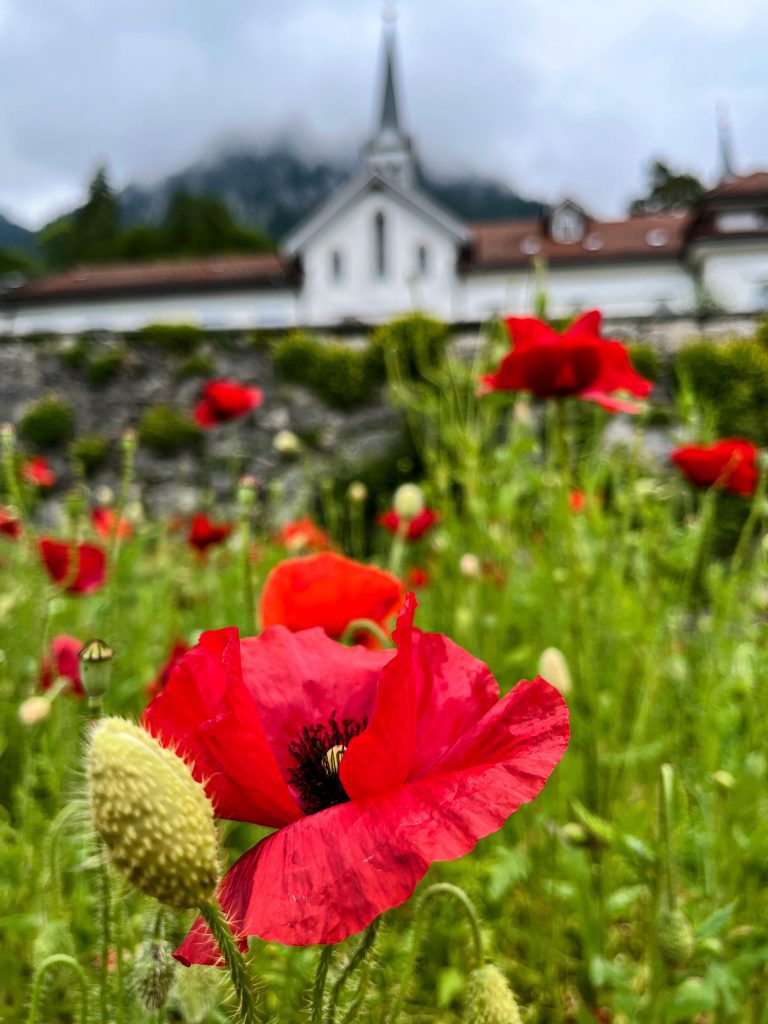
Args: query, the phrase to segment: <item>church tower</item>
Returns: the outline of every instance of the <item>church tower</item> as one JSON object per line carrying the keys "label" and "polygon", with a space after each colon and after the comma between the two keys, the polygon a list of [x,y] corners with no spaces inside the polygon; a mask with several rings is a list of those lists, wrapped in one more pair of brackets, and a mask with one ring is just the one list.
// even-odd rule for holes
{"label": "church tower", "polygon": [[415,185],[415,158],[411,139],[403,132],[400,122],[398,106],[398,91],[396,87],[395,58],[395,14],[389,10],[384,13],[383,43],[384,55],[379,121],[375,133],[366,146],[365,155],[368,170],[400,187],[410,189]]}

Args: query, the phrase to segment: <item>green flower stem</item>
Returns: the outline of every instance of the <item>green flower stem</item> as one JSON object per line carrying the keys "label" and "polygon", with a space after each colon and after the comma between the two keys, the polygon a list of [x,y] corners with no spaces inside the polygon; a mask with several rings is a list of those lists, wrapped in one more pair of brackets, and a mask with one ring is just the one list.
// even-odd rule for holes
{"label": "green flower stem", "polygon": [[[354,972],[359,968],[364,968],[375,943],[379,927],[380,919],[377,918],[366,930],[355,952],[337,978],[332,989],[326,1018],[327,1024],[334,1024],[340,996],[345,985]],[[361,973],[360,985],[351,1005],[350,1011],[354,1005],[358,1004],[359,990],[363,986],[364,974]],[[350,1019],[347,1014],[343,1020]]]}
{"label": "green flower stem", "polygon": [[251,564],[251,536],[250,509],[241,508],[239,526],[242,564],[244,605],[247,622],[249,637],[256,629],[256,607],[252,565]]}
{"label": "green flower stem", "polygon": [[363,631],[370,633],[381,645],[384,648],[392,647],[391,640],[380,626],[371,620],[363,618],[350,621],[341,637],[341,643],[349,645],[353,643],[356,635]]}
{"label": "green flower stem", "polygon": [[229,971],[238,1002],[237,1019],[244,1024],[260,1024],[260,1017],[257,1011],[257,996],[253,979],[248,969],[242,954],[218,902],[212,900],[201,905],[200,911],[214,938]]}
{"label": "green flower stem", "polygon": [[326,981],[329,968],[335,949],[332,944],[324,947],[318,960],[312,991],[311,1002],[311,1024],[322,1024],[324,1007],[324,994]]}
{"label": "green flower stem", "polygon": [[61,916],[63,905],[63,891],[60,862],[60,845],[61,835],[65,826],[76,812],[80,811],[80,806],[77,802],[73,801],[63,807],[54,818],[48,830],[46,849],[47,862],[52,902],[56,916]]}
{"label": "green flower stem", "polygon": [[101,849],[99,870],[101,891],[102,928],[101,957],[99,977],[100,995],[100,1008],[102,1024],[110,1024],[110,995],[109,958],[111,939],[111,897],[109,873],[105,849]]}
{"label": "green flower stem", "polygon": [[26,513],[26,509],[17,474],[15,458],[16,454],[15,441],[15,433],[11,425],[3,425],[0,437],[1,450],[0,457],[6,489],[15,507],[19,518],[27,532],[31,532]]}
{"label": "green flower stem", "polygon": [[372,973],[372,965],[369,960],[362,965],[360,982],[356,993],[347,1011],[342,1019],[342,1024],[350,1024],[358,1015],[365,999],[370,984]]}
{"label": "green flower stem", "polygon": [[402,571],[405,553],[405,547],[410,521],[401,518],[393,538],[389,558],[389,571],[394,575],[400,577]]}
{"label": "green flower stem", "polygon": [[660,771],[659,821],[665,869],[664,891],[667,911],[672,912],[675,908],[674,869],[674,863],[672,851],[672,834],[674,827],[673,798],[674,778],[674,768],[669,764],[662,764]]}
{"label": "green flower stem", "polygon": [[463,889],[450,883],[435,883],[426,889],[421,895],[417,903],[414,916],[414,931],[409,956],[402,974],[402,980],[387,1020],[387,1024],[396,1024],[400,1016],[403,1004],[408,992],[418,960],[426,924],[426,907],[432,897],[444,895],[450,896],[457,900],[465,912],[471,927],[474,965],[479,966],[483,961],[483,945],[479,918],[474,905]]}
{"label": "green flower stem", "polygon": [[35,973],[33,980],[27,1024],[36,1024],[38,1012],[38,1007],[43,977],[51,969],[57,966],[65,966],[71,969],[77,980],[79,991],[79,1024],[88,1024],[88,988],[85,973],[82,967],[73,957],[66,954],[53,954],[42,961]]}

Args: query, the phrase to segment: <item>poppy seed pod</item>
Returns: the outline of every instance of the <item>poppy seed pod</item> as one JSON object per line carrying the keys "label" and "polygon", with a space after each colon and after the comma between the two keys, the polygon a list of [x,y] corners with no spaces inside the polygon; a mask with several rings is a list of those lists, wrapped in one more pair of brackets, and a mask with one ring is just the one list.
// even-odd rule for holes
{"label": "poppy seed pod", "polygon": [[92,730],[86,762],[89,800],[93,825],[109,849],[114,863],[137,888],[163,902],[180,909],[201,905],[213,896],[218,877],[217,840],[211,805],[202,786],[195,781],[187,764],[137,725],[119,718],[105,718]]}
{"label": "poppy seed pod", "polygon": [[398,487],[393,497],[393,508],[399,518],[403,520],[410,521],[416,518],[425,508],[424,494],[418,484],[406,483]]}
{"label": "poppy seed pod", "polygon": [[501,971],[493,964],[486,964],[471,973],[467,986],[466,1003],[464,1021],[468,1024],[523,1024],[513,991]]}

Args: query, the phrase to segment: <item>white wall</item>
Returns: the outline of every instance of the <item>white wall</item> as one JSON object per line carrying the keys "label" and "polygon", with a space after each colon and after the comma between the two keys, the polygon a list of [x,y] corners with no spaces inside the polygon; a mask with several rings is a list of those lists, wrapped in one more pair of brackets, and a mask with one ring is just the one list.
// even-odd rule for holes
{"label": "white wall", "polygon": [[712,295],[727,311],[738,313],[768,311],[768,243],[764,241],[736,241],[728,242],[721,240],[716,245],[709,243],[695,244],[692,248],[690,258],[701,270],[703,283]]}
{"label": "white wall", "polygon": [[151,323],[188,323],[213,328],[291,327],[296,325],[296,298],[294,292],[287,289],[271,291],[241,291],[190,294],[175,296],[142,297],[31,305],[25,307],[15,314],[0,313],[0,329],[6,333],[25,334],[48,331],[66,333],[99,329],[121,331],[134,330]]}
{"label": "white wall", "polygon": [[[456,277],[457,242],[432,221],[385,191],[365,191],[360,194],[301,248],[304,272],[304,284],[299,300],[298,319],[308,325],[332,325],[351,318],[376,323],[416,310],[428,312],[447,320],[454,319],[458,284]],[[376,274],[374,220],[379,211],[385,218],[387,269],[383,279]],[[428,263],[425,275],[418,275],[417,255],[420,244],[426,246]],[[342,255],[342,278],[335,282],[332,272],[332,254],[336,250]]]}
{"label": "white wall", "polygon": [[[662,306],[671,313],[687,313],[693,308],[694,290],[692,278],[681,266],[673,262],[654,264],[640,262],[608,266],[594,264],[587,267],[567,268],[550,267],[545,273],[543,285],[548,297],[548,309],[551,316],[566,316],[579,309],[599,308],[608,316],[648,316],[657,314]],[[532,268],[508,273],[496,272],[468,274],[464,279],[465,294],[463,320],[483,320],[496,313],[531,313],[537,286]]]}

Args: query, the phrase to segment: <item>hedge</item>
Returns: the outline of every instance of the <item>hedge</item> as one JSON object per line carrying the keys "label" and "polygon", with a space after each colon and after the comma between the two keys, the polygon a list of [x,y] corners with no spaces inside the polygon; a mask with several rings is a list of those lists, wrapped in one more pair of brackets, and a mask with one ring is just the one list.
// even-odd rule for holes
{"label": "hedge", "polygon": [[300,331],[292,331],[277,342],[273,350],[273,359],[276,372],[285,379],[307,387],[329,406],[345,410],[356,408],[370,401],[382,379],[377,360],[372,358],[370,348],[357,350],[337,342],[321,342]]}
{"label": "hedge", "polygon": [[35,446],[42,448],[51,447],[65,443],[73,435],[75,424],[75,414],[72,405],[53,393],[42,398],[29,407],[19,423],[18,428],[18,435]]}
{"label": "hedge", "polygon": [[177,454],[184,449],[196,445],[201,440],[201,431],[194,421],[187,416],[166,405],[157,405],[146,410],[141,419],[138,430],[139,442],[160,455],[169,457]]}

